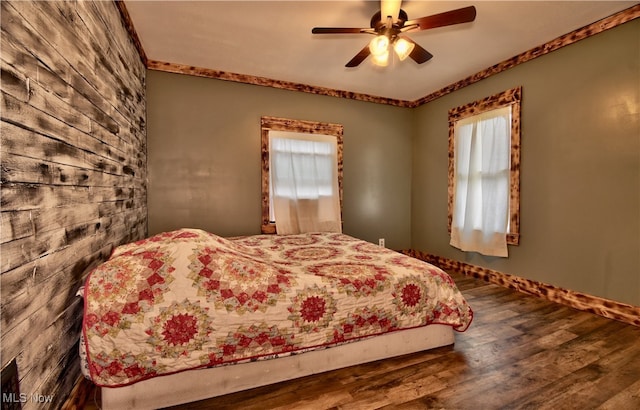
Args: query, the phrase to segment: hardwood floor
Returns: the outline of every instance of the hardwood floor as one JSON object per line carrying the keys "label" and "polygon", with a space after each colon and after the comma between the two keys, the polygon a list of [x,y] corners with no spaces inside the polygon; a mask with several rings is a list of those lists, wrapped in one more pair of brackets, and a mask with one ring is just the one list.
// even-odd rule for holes
{"label": "hardwood floor", "polygon": [[[483,409],[604,409],[627,410],[640,409],[640,328],[576,310],[455,273],[452,276],[474,310],[474,321],[466,332],[456,334],[455,345],[293,380],[177,407],[172,409]],[[93,402],[93,392],[89,391],[87,409],[99,408]]]}

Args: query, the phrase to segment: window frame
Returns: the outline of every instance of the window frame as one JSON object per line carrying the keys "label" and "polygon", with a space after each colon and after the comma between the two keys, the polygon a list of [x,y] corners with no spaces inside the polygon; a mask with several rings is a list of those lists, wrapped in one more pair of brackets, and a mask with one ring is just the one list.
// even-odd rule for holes
{"label": "window frame", "polygon": [[522,87],[518,86],[500,93],[457,107],[450,109],[448,113],[449,131],[448,144],[448,231],[451,235],[455,189],[455,126],[457,121],[492,110],[509,106],[511,107],[511,128],[509,206],[509,231],[507,235],[507,245],[518,245],[520,237],[520,168],[521,110]]}
{"label": "window frame", "polygon": [[341,214],[343,205],[343,125],[339,124],[328,123],[304,120],[299,120],[267,116],[261,116],[261,156],[262,166],[261,201],[262,205],[261,230],[263,234],[276,234],[276,224],[270,221],[270,170],[269,133],[271,130],[276,131],[327,135],[336,137],[337,149],[338,185]]}

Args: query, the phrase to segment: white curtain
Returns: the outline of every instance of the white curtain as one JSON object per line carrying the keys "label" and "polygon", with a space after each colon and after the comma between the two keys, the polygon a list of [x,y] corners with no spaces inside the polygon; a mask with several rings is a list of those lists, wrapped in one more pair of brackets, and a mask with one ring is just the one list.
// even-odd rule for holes
{"label": "white curtain", "polygon": [[458,121],[455,127],[455,170],[453,215],[450,245],[465,251],[472,251],[492,256],[508,257],[506,240],[509,224],[510,135],[511,123],[511,107],[505,107]]}
{"label": "white curtain", "polygon": [[324,135],[270,131],[270,177],[272,218],[276,221],[276,230],[278,234],[292,234],[308,232],[341,232],[341,223],[340,202],[338,186],[337,153],[337,142],[335,137]]}

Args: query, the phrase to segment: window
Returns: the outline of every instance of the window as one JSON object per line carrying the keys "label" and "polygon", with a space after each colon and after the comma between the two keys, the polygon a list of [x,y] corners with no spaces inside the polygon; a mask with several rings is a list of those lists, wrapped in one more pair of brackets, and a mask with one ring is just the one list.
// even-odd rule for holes
{"label": "window", "polygon": [[520,157],[520,116],[521,86],[472,103],[449,110],[449,181],[448,224],[452,245],[466,251],[476,251],[487,255],[506,256],[506,244],[519,244],[519,179]]}
{"label": "window", "polygon": [[[343,129],[342,125],[307,121],[294,120],[272,117],[262,117],[261,123],[262,143],[262,233],[276,233],[275,212],[277,200],[282,217],[278,231],[289,232],[291,222],[305,226],[305,215],[310,212],[325,217],[323,221],[331,220],[328,209],[337,214],[339,230],[342,199],[342,139]],[[324,222],[323,230],[332,230],[331,222]],[[283,203],[295,204],[295,211],[289,212],[289,206],[284,206]],[[334,200],[337,196],[337,206]]]}

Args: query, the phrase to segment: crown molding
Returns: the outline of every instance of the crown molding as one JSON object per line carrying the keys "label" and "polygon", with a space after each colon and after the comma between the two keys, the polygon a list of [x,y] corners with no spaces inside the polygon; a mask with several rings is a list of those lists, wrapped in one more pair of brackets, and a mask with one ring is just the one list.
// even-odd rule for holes
{"label": "crown molding", "polygon": [[272,79],[268,78],[211,69],[161,61],[151,60],[147,60],[147,69],[203,77],[269,87],[286,90],[350,99],[361,101],[404,107],[411,107],[411,102],[407,101],[352,92],[291,82]]}
{"label": "crown molding", "polygon": [[448,94],[521,64],[610,29],[640,17],[640,3],[636,5],[566,34],[532,49],[517,55],[414,101],[403,100],[333,89],[255,76],[167,62],[148,59],[145,53],[124,2],[120,0],[114,0],[122,17],[123,22],[141,58],[147,69],[203,77],[288,90],[355,100],[389,105],[408,108],[414,108],[435,100]]}
{"label": "crown molding", "polygon": [[536,58],[540,57],[556,50],[623,24],[636,18],[640,17],[640,3],[632,7],[566,34],[539,46],[501,62],[464,79],[450,85],[442,89],[413,102],[414,106],[419,106],[434,100],[484,79]]}
{"label": "crown molding", "polygon": [[138,53],[143,64],[146,68],[148,60],[145,52],[142,46],[141,42],[125,4],[123,0],[114,0],[116,6],[120,14],[123,23]]}

